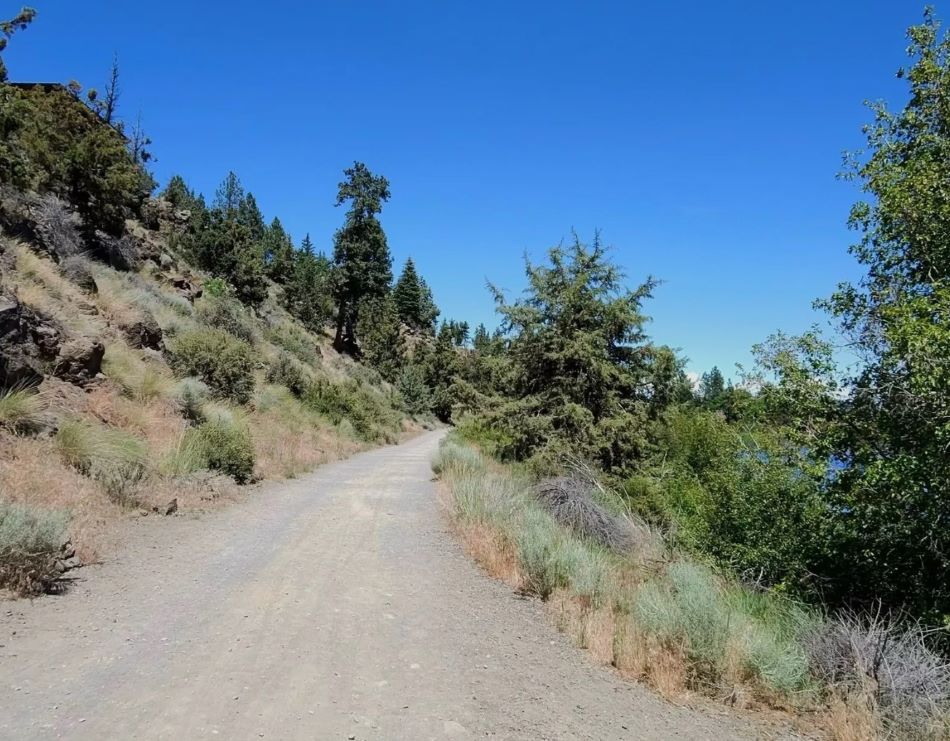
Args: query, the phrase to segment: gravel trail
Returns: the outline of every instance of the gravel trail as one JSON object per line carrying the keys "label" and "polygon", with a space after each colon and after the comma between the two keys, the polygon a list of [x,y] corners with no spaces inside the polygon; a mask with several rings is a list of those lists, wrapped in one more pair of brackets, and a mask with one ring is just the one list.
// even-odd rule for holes
{"label": "gravel trail", "polygon": [[77,582],[65,595],[0,603],[0,738],[5,739],[432,739],[455,738],[545,739],[722,739],[771,737],[778,730],[714,708],[699,710],[678,707],[590,662],[551,627],[538,602],[518,598],[508,588],[482,574],[461,551],[439,511],[428,463],[442,434],[435,431],[398,446],[367,452],[287,483],[265,486],[234,506],[197,517],[132,520],[121,551],[105,565],[80,569]]}

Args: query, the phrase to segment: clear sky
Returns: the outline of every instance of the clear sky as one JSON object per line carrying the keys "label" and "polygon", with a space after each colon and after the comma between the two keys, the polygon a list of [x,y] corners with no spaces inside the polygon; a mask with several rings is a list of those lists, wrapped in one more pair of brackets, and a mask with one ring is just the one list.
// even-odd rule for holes
{"label": "clear sky", "polygon": [[[31,29],[13,40],[5,56],[13,80],[70,81],[101,87],[115,52],[123,73],[120,114],[132,120],[140,110],[158,160],[154,169],[162,183],[175,171],[208,196],[230,168],[237,172],[269,218],[277,214],[298,241],[306,231],[326,251],[343,214],[332,206],[341,171],[357,159],[390,179],[393,197],[382,216],[398,272],[406,256],[412,255],[446,316],[496,325],[485,279],[516,292],[523,286],[522,254],[536,258],[575,229],[586,237],[599,227],[634,284],[650,273],[665,281],[647,307],[655,340],[680,348],[694,371],[748,362],[750,346],[777,329],[798,332],[819,319],[810,302],[860,273],[846,249],[854,237],[844,226],[856,187],[835,179],[843,150],[861,146],[860,127],[869,117],[862,100],[884,98],[900,105],[905,91],[893,75],[904,60],[905,28],[922,17],[923,2],[903,0],[606,2],[381,0],[148,2],[31,0],[40,13]],[[3,2],[0,15],[12,16],[21,3]]]}

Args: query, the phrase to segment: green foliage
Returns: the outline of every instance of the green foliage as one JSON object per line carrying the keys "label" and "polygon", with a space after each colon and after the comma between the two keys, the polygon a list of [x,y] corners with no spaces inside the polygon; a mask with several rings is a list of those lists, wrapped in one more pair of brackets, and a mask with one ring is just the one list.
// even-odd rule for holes
{"label": "green foliage", "polygon": [[165,189],[161,194],[174,208],[188,211],[195,215],[207,209],[203,200],[190,189],[182,176],[176,174],[171,177]]}
{"label": "green foliage", "polygon": [[395,302],[392,297],[387,296],[382,299],[371,302],[362,309],[358,329],[361,357],[369,366],[377,370],[386,381],[395,382],[398,378],[401,370],[406,362],[406,344],[403,336]]}
{"label": "green foliage", "polygon": [[314,254],[312,243],[308,234],[304,239],[300,249],[293,254],[285,295],[288,311],[311,331],[320,331],[333,315],[332,282],[332,271],[330,262],[324,254]]}
{"label": "green foliage", "polygon": [[335,383],[318,378],[307,390],[303,398],[304,403],[311,409],[338,425],[345,420],[352,424],[358,436],[363,440],[372,441],[389,438],[398,427],[402,416],[380,395],[354,381]]}
{"label": "green foliage", "polygon": [[45,511],[21,505],[0,501],[0,587],[9,588],[21,594],[28,595],[42,591],[55,575],[54,562],[65,539],[68,513],[54,511]]}
{"label": "green foliage", "polygon": [[200,463],[200,467],[230,475],[240,485],[252,480],[255,461],[255,453],[250,433],[245,424],[219,415],[215,416],[196,427],[188,429],[182,444],[183,455],[195,463]]}
{"label": "green foliage", "polygon": [[499,453],[508,458],[554,457],[566,450],[598,462],[607,471],[622,469],[642,457],[646,443],[644,432],[650,407],[651,358],[656,354],[643,332],[642,301],[649,297],[656,283],[651,278],[634,290],[624,288],[618,268],[610,261],[598,235],[588,248],[576,236],[570,245],[552,248],[547,265],[526,265],[529,286],[523,298],[510,304],[498,289],[494,294],[508,342],[509,368],[504,382],[509,399],[492,413],[492,421],[505,432],[511,444]]}
{"label": "green foliage", "polygon": [[288,353],[281,352],[273,363],[269,365],[265,379],[270,383],[283,385],[296,397],[302,397],[306,391],[310,382],[307,373],[301,363]]}
{"label": "green foliage", "polygon": [[24,89],[1,86],[0,99],[0,180],[21,189],[55,193],[73,204],[82,218],[85,231],[90,236],[96,229],[118,237],[124,231],[125,219],[138,214],[143,202],[154,186],[151,177],[128,151],[126,141],[118,131],[104,122],[69,90],[36,88]]}
{"label": "green foliage", "polygon": [[255,321],[243,305],[228,290],[220,291],[217,287],[195,303],[195,315],[198,320],[211,327],[223,330],[252,345],[259,341],[259,333]]}
{"label": "green foliage", "polygon": [[196,376],[202,379],[217,396],[243,404],[248,402],[254,387],[253,367],[254,363],[253,352],[249,344],[220,329],[200,329],[190,331],[176,337],[168,345],[166,352],[171,367],[179,376]]}
{"label": "green foliage", "polygon": [[361,305],[382,298],[388,293],[392,279],[391,259],[385,234],[376,216],[390,196],[389,183],[384,177],[373,175],[364,164],[358,162],[343,172],[346,179],[340,183],[336,205],[350,204],[343,227],[335,233],[333,258],[334,272],[334,293],[338,307],[335,345],[338,350],[356,353],[359,347],[356,331]]}
{"label": "green foliage", "polygon": [[862,235],[851,251],[868,272],[859,285],[844,284],[821,306],[828,310],[850,351],[861,360],[855,371],[838,369],[831,344],[813,332],[795,339],[779,335],[758,349],[762,367],[778,381],[763,392],[767,412],[795,430],[797,443],[828,463],[824,494],[829,523],[815,571],[824,581],[823,593],[837,602],[882,600],[886,605],[938,620],[950,613],[950,586],[944,576],[950,568],[950,458],[946,453],[950,435],[950,260],[950,191],[946,187],[950,157],[950,41],[929,9],[923,23],[908,30],[910,66],[898,75],[909,83],[908,101],[901,112],[890,111],[884,103],[872,103],[873,121],[864,128],[868,143],[862,153],[849,158],[847,177],[858,182],[869,197],[852,208],[849,224]]}
{"label": "green foliage", "polygon": [[136,488],[146,472],[146,447],[143,442],[122,430],[77,419],[68,419],[60,425],[55,438],[55,444],[64,462],[99,482],[113,501],[126,506],[134,506],[139,502],[135,496]]}
{"label": "green foliage", "polygon": [[258,306],[267,297],[266,273],[262,240],[263,228],[260,213],[252,197],[246,196],[237,177],[232,171],[219,187],[212,209],[200,211],[190,219],[188,231],[183,239],[183,246],[200,267],[228,281],[241,301],[252,307]]}
{"label": "green foliage", "polygon": [[430,289],[416,271],[413,261],[410,257],[406,262],[403,271],[395,285],[392,293],[399,319],[404,324],[411,329],[422,332],[431,333],[434,328],[434,324],[439,312],[434,303]]}
{"label": "green foliage", "polygon": [[429,390],[425,382],[425,377],[422,369],[414,365],[408,365],[401,370],[397,382],[397,389],[402,400],[403,406],[407,413],[413,416],[419,416],[428,413],[431,408],[431,398]]}
{"label": "green foliage", "polygon": [[[7,21],[0,22],[0,53],[5,51],[9,40],[17,31],[21,31],[26,29],[34,19],[36,15],[36,10],[26,6],[21,9],[17,15]],[[6,82],[7,78],[7,73],[6,66],[0,56],[0,83]]]}
{"label": "green foliage", "polygon": [[268,274],[271,279],[280,284],[286,284],[290,282],[293,276],[295,255],[292,240],[283,227],[279,219],[275,217],[264,233],[262,241],[263,245],[264,258]]}

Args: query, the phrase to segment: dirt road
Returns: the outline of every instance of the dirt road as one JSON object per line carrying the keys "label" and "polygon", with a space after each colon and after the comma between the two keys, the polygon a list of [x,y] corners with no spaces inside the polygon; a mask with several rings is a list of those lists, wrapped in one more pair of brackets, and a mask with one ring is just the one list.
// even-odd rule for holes
{"label": "dirt road", "polygon": [[439,513],[429,467],[440,433],[430,433],[403,445],[365,453],[286,484],[269,486],[233,507],[204,516],[138,520],[116,560],[79,571],[80,580],[66,595],[0,604],[0,738],[144,739],[426,739],[491,737],[510,739],[724,739],[761,737],[762,728],[723,713],[678,708],[592,664],[549,626],[536,602],[516,598],[509,589],[481,574],[460,550]]}

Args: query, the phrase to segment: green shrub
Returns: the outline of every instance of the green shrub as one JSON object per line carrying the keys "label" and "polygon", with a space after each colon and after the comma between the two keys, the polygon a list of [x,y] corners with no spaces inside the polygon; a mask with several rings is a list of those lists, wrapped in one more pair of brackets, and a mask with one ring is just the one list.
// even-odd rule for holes
{"label": "green shrub", "polygon": [[189,429],[179,447],[180,453],[177,464],[192,471],[201,468],[217,471],[232,476],[237,483],[244,484],[252,479],[255,460],[255,453],[250,433],[245,424],[229,420],[222,416],[216,416],[195,428]]}
{"label": "green shrub", "polygon": [[280,352],[276,360],[269,365],[265,379],[270,383],[283,385],[291,391],[298,398],[303,396],[309,384],[308,374],[297,360],[286,352]]}
{"label": "green shrub", "polygon": [[56,435],[55,444],[64,462],[101,483],[109,497],[121,505],[131,506],[137,504],[135,492],[146,471],[146,447],[144,443],[122,430],[72,418],[62,423]]}
{"label": "green shrub", "polygon": [[201,421],[202,416],[202,406],[210,399],[210,388],[198,378],[184,378],[178,384],[175,391],[175,397],[182,414],[185,418],[195,422]]}
{"label": "green shrub", "polygon": [[213,328],[224,330],[250,344],[254,344],[259,341],[259,332],[254,319],[243,305],[235,298],[226,294],[213,294],[202,297],[196,306],[196,317],[202,322]]}
{"label": "green shrub", "polygon": [[267,332],[267,339],[274,344],[290,353],[302,362],[308,365],[318,365],[319,359],[316,340],[310,333],[294,323],[281,321]]}
{"label": "green shrub", "polygon": [[344,419],[349,420],[360,438],[370,441],[385,439],[387,435],[398,428],[401,416],[377,394],[355,382],[335,383],[324,380],[318,380],[310,385],[303,397],[305,404],[337,425]]}
{"label": "green shrub", "polygon": [[0,427],[17,433],[34,431],[41,425],[44,406],[43,401],[34,388],[15,387],[0,391]]}
{"label": "green shrub", "polygon": [[0,501],[0,585],[24,594],[42,591],[55,574],[54,563],[65,537],[68,515],[62,512],[46,511]]}
{"label": "green shrub", "polygon": [[253,369],[254,361],[251,345],[220,329],[203,329],[188,332],[176,338],[169,346],[167,352],[170,364],[177,374],[187,376],[199,376],[216,395],[243,404],[249,402],[254,386]]}

